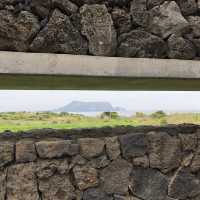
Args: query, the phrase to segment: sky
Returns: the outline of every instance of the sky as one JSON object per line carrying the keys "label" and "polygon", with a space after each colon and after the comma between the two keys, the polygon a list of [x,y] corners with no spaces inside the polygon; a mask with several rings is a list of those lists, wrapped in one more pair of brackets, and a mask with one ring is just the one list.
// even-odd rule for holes
{"label": "sky", "polygon": [[162,110],[172,112],[176,112],[178,111],[183,112],[188,111],[195,112],[200,112],[200,92],[178,92],[138,91],[74,91],[70,90],[66,91],[36,91],[38,90],[30,91],[24,91],[20,90],[16,91],[12,90],[0,90],[0,112],[27,111],[39,111],[52,110],[63,106],[73,101],[103,101],[110,102],[114,106],[119,106],[124,108],[130,111],[138,111],[149,112],[153,111]]}

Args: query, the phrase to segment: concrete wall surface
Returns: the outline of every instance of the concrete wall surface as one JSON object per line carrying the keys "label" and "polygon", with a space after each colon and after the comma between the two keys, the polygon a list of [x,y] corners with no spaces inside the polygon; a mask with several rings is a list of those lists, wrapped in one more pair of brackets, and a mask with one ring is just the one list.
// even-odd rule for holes
{"label": "concrete wall surface", "polygon": [[130,58],[112,57],[90,56],[79,55],[57,54],[38,53],[6,52],[0,51],[0,74],[22,74],[33,75],[35,74],[40,75],[71,75],[88,76],[92,76],[133,77],[142,77],[165,78],[200,78],[200,62],[193,60],[160,59],[142,58]]}

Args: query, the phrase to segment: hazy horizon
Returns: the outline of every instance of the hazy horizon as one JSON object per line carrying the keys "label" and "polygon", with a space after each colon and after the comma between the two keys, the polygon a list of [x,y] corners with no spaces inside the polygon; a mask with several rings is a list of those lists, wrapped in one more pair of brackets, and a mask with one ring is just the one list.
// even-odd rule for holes
{"label": "hazy horizon", "polygon": [[153,112],[153,111],[162,110],[170,112],[200,112],[200,92],[181,92],[147,91],[75,91],[71,90],[65,91],[36,91],[38,90],[31,91],[27,91],[21,90],[17,91],[13,90],[0,90],[0,112],[16,112],[23,111],[32,112],[52,110],[56,109],[65,105],[73,101],[98,101],[109,102],[115,107],[122,107],[130,111]]}

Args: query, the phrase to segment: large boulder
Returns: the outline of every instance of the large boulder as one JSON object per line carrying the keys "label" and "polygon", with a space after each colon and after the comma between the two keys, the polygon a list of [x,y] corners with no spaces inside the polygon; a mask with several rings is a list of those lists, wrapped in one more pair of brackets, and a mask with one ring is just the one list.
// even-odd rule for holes
{"label": "large boulder", "polygon": [[88,47],[87,46],[87,41],[83,38],[79,32],[73,25],[70,20],[70,18],[66,15],[65,15],[58,10],[56,8],[53,13],[48,23],[39,33],[35,38],[32,43],[31,46],[31,50],[37,52],[44,52],[59,53],[80,54],[87,54]]}
{"label": "large boulder", "polygon": [[38,178],[38,189],[42,195],[42,199],[47,200],[52,200],[50,199],[59,200],[71,200],[75,198],[75,189],[71,182],[70,177],[68,173],[68,161],[64,159],[58,160],[49,160],[41,161],[37,163],[37,169],[36,173]]}
{"label": "large boulder", "polygon": [[153,169],[149,169],[135,168],[133,171],[132,175],[133,181],[133,186],[134,192],[136,195],[138,197],[144,200],[166,200],[167,198],[167,191],[168,181],[166,177],[158,171]]}
{"label": "large boulder", "polygon": [[101,56],[111,56],[115,55],[116,48],[117,42],[116,37],[116,33],[112,19],[105,5],[99,5],[96,4],[92,5],[85,5],[80,8],[81,19],[82,29],[82,34],[85,35],[89,42],[89,52],[94,55]]}
{"label": "large boulder", "polygon": [[92,167],[88,166],[78,166],[78,165],[73,168],[73,172],[75,179],[76,184],[80,191],[81,190],[85,190],[85,189],[98,186],[99,182],[98,177],[98,173],[96,169]]}
{"label": "large boulder", "polygon": [[6,198],[6,184],[7,174],[7,170],[1,170],[0,173],[0,200],[5,200]]}
{"label": "large boulder", "polygon": [[88,159],[90,159],[98,156],[102,154],[103,153],[105,144],[103,140],[102,139],[88,138],[81,138],[83,139],[79,139],[78,141],[80,145],[80,154],[84,157]]}
{"label": "large boulder", "polygon": [[185,199],[194,197],[200,194],[200,180],[196,178],[193,174],[190,173],[189,169],[185,168],[181,169],[173,176],[169,185],[168,192],[169,196],[175,199]]}
{"label": "large boulder", "polygon": [[152,168],[156,168],[160,170],[164,173],[166,173],[170,171],[179,167],[181,160],[181,144],[179,139],[175,137],[171,136],[166,133],[162,132],[158,133],[159,132],[150,132],[148,135],[148,148],[150,163],[150,167]]}
{"label": "large boulder", "polygon": [[26,199],[33,200],[37,200],[39,199],[39,195],[38,191],[37,182],[35,171],[35,165],[31,163],[29,164],[30,163],[26,164],[22,164],[14,165],[8,168],[7,179],[7,199],[13,199],[28,200]]}
{"label": "large boulder", "polygon": [[151,16],[149,19],[148,30],[153,33],[157,35],[163,37],[161,38],[166,38],[172,34],[177,32],[188,26],[188,22],[186,20],[182,15],[179,7],[176,3],[175,1],[165,1],[164,3],[159,6],[157,6],[152,9],[151,10]]}
{"label": "large boulder", "polygon": [[117,55],[123,57],[141,57],[158,58],[162,58],[166,57],[167,51],[167,47],[163,39],[159,38],[158,36],[152,35],[152,34],[142,30],[134,30],[132,31],[124,34],[119,37],[119,46],[117,51]]}
{"label": "large boulder", "polygon": [[140,157],[145,155],[147,152],[147,142],[145,134],[141,133],[132,133],[134,134],[123,135],[119,137],[120,144],[121,146],[122,156],[127,159],[130,158]]}
{"label": "large boulder", "polygon": [[7,10],[0,10],[0,50],[9,50],[22,51],[26,51],[28,48],[29,41],[37,34],[40,28],[39,22],[36,16],[35,16],[31,13],[27,11],[23,11],[19,13],[20,14],[16,16],[11,12]]}
{"label": "large boulder", "polygon": [[121,159],[116,159],[118,160],[114,160],[108,167],[104,168],[101,172],[100,177],[102,188],[106,193],[111,194],[115,193],[122,194],[126,194],[128,191],[130,184],[131,186],[131,181],[130,176],[132,169],[132,165],[125,160]]}
{"label": "large boulder", "polygon": [[172,34],[168,40],[168,57],[174,59],[194,59],[196,55],[196,49],[193,43],[189,40],[177,35],[173,34],[173,36]]}
{"label": "large boulder", "polygon": [[184,14],[182,15],[191,15],[196,13],[198,9],[197,3],[196,0],[177,0],[177,2],[180,8],[182,13]]}

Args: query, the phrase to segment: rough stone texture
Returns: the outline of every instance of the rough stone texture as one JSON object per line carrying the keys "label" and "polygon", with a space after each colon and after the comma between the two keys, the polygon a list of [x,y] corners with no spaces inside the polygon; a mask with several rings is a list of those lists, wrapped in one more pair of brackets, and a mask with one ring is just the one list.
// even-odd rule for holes
{"label": "rough stone texture", "polygon": [[120,136],[119,140],[120,140],[122,152],[123,157],[126,158],[131,158],[143,156],[147,153],[147,143],[145,134],[139,133],[134,133],[132,134]]}
{"label": "rough stone texture", "polygon": [[125,33],[130,31],[132,27],[131,15],[127,12],[126,11],[126,10],[118,8],[114,8],[112,11],[112,18],[116,29],[118,34],[120,34]]}
{"label": "rough stone texture", "polygon": [[139,169],[137,168],[133,170],[133,188],[136,195],[141,198],[145,200],[165,200],[167,196],[166,192],[167,190],[168,182],[166,177],[158,171],[157,171],[153,169]]}
{"label": "rough stone texture", "polygon": [[6,196],[6,184],[7,170],[1,170],[0,173],[0,200],[5,200]]}
{"label": "rough stone texture", "polygon": [[118,137],[107,137],[106,139],[105,137],[106,151],[107,153],[109,158],[111,159],[109,160],[114,160],[118,158],[120,155],[121,154],[119,140],[118,142]]}
{"label": "rough stone texture", "polygon": [[151,12],[147,11],[147,4],[146,0],[133,0],[131,3],[130,11],[132,16],[133,23],[136,25],[140,25],[140,26],[144,27],[148,26],[149,21],[150,13]]}
{"label": "rough stone texture", "polygon": [[10,142],[1,142],[0,145],[0,167],[2,167],[8,164],[14,160],[14,144]]}
{"label": "rough stone texture", "polygon": [[80,190],[84,190],[88,188],[98,186],[99,182],[97,177],[98,175],[98,173],[96,169],[89,166],[75,166],[73,169],[73,171],[76,182],[77,185]]}
{"label": "rough stone texture", "polygon": [[147,156],[142,156],[144,157],[138,157],[133,159],[133,166],[141,167],[146,168],[150,167],[149,166],[149,160]]}
{"label": "rough stone texture", "polygon": [[31,39],[36,35],[40,28],[38,18],[31,13],[27,11],[22,11],[17,17],[11,12],[7,10],[0,10],[0,50],[5,50],[5,49],[9,50],[22,51],[26,51],[28,48],[28,43],[29,45]]}
{"label": "rough stone texture", "polygon": [[168,39],[168,56],[169,58],[178,59],[191,59],[195,58],[196,54],[196,49],[194,45],[191,41],[179,36],[173,35]]}
{"label": "rough stone texture", "polygon": [[20,164],[14,165],[8,168],[7,179],[7,195],[6,193],[7,199],[14,200],[28,200],[26,199],[33,200],[37,200],[39,199],[39,195],[37,186],[37,182],[35,174],[35,168],[34,164],[30,163],[26,164]]}
{"label": "rough stone texture", "polygon": [[83,200],[112,200],[114,199],[110,196],[106,194],[106,193],[99,189],[93,188],[91,188],[85,191],[83,196]]}
{"label": "rough stone texture", "polygon": [[104,141],[100,139],[89,138],[85,138],[83,139],[79,139],[80,148],[80,152],[82,156],[89,159],[95,157],[99,156],[103,151],[105,146],[105,145]]}
{"label": "rough stone texture", "polygon": [[178,5],[179,5],[181,10],[184,16],[185,15],[191,15],[196,13],[198,8],[196,0],[177,0]]}
{"label": "rough stone texture", "polygon": [[172,176],[171,183],[170,181],[168,192],[170,197],[177,199],[184,199],[194,197],[200,194],[200,180],[196,178],[193,174],[190,173],[189,169],[185,168],[182,169],[176,173],[175,174],[173,178]]}
{"label": "rough stone texture", "polygon": [[188,23],[184,17],[183,17],[179,8],[175,1],[165,1],[162,5],[154,7],[151,11],[151,16],[149,20],[150,20],[148,27],[148,30],[153,33],[157,35],[163,37],[161,38],[166,38],[172,34],[177,32],[178,31],[179,31],[189,25],[188,24]]}
{"label": "rough stone texture", "polygon": [[160,38],[145,31],[141,30],[134,30],[132,31],[124,34],[120,36],[119,41],[119,47],[117,51],[117,55],[123,57],[136,57],[161,58],[166,57],[167,47],[164,41]]}
{"label": "rough stone texture", "polygon": [[[198,125],[172,125],[164,127],[131,127],[73,130],[65,130],[65,132],[58,130],[49,130],[48,135],[46,130],[38,130],[26,133],[20,133],[14,134],[6,132],[0,134],[0,153],[1,157],[0,182],[0,200],[93,200],[199,200],[200,196],[200,137]],[[83,147],[79,153],[79,145]],[[37,154],[34,150],[37,145]]]}
{"label": "rough stone texture", "polygon": [[31,45],[31,50],[37,52],[44,52],[61,53],[82,54],[86,54],[87,52],[87,42],[81,35],[79,31],[75,28],[67,15],[65,15],[57,9],[53,12],[53,13],[49,21],[45,27],[38,34],[33,41]]}
{"label": "rough stone texture", "polygon": [[[89,55],[106,56],[139,57],[183,59],[199,59],[200,55],[200,0],[102,0],[6,0],[0,0],[0,50],[7,51],[16,51],[39,52]],[[186,28],[190,29],[190,33],[182,34]]]}
{"label": "rough stone texture", "polygon": [[116,159],[118,160],[114,160],[109,166],[102,170],[100,177],[102,187],[105,192],[109,194],[116,193],[122,194],[126,194],[128,191],[130,184],[131,186],[130,180],[130,176],[132,168],[131,164],[129,163],[125,160],[121,159]]}
{"label": "rough stone texture", "polygon": [[179,139],[175,137],[173,137],[167,134],[162,132],[158,133],[154,132],[152,132],[148,134],[148,145],[149,151],[150,167],[159,169],[164,173],[166,173],[174,169],[178,168],[179,165],[181,160],[181,144]]}
{"label": "rough stone texture", "polygon": [[71,142],[69,141],[42,141],[37,143],[36,144],[36,149],[38,154],[40,158],[48,158],[61,157],[67,155],[72,156],[70,155],[75,155],[79,153],[79,146],[76,144],[71,144]]}
{"label": "rough stone texture", "polygon": [[94,55],[103,56],[111,56],[115,55],[115,51],[117,43],[116,38],[116,31],[115,31],[113,22],[110,14],[109,14],[107,9],[105,5],[83,5],[85,6],[81,7],[80,12],[82,18],[81,22],[82,26],[82,34],[86,36],[89,42],[89,52]]}
{"label": "rough stone texture", "polygon": [[20,141],[16,143],[16,153],[15,158],[16,156],[16,162],[28,162],[35,161],[37,158],[36,152],[35,145],[33,141]]}

